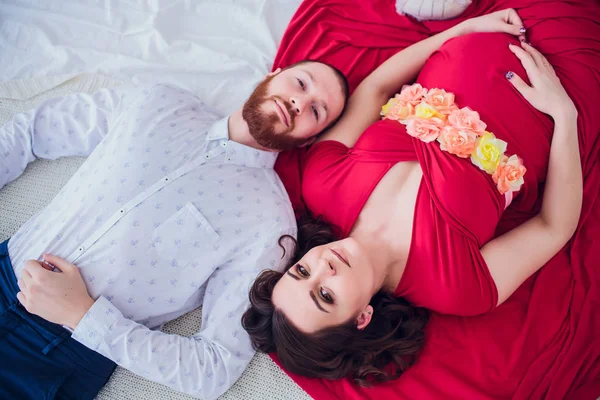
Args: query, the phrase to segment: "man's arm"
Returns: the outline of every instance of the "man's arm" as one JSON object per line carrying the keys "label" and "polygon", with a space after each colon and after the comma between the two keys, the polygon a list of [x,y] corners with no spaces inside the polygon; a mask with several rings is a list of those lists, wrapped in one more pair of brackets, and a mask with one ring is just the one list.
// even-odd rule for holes
{"label": "man's arm", "polygon": [[88,156],[108,132],[111,122],[122,103],[122,99],[124,95],[133,99],[135,91],[130,85],[112,90],[102,89],[92,94],[78,93],[45,101],[35,109],[16,115],[0,128],[0,189],[21,175],[28,164],[37,158],[54,159],[66,156]]}
{"label": "man's arm", "polygon": [[[185,337],[151,330],[144,326],[128,319],[104,297],[100,297],[78,323],[73,334],[73,338],[138,375],[201,399],[215,399],[231,387],[244,371],[254,354],[250,339],[241,325],[241,317],[249,305],[248,292],[259,270],[282,267],[290,257],[291,251],[286,251],[286,257],[282,259],[282,249],[276,244],[280,235],[273,229],[267,247],[258,242],[249,255],[245,252],[216,270],[209,279],[202,305],[202,326],[199,332],[190,337]],[[295,228],[282,233],[295,234]]]}

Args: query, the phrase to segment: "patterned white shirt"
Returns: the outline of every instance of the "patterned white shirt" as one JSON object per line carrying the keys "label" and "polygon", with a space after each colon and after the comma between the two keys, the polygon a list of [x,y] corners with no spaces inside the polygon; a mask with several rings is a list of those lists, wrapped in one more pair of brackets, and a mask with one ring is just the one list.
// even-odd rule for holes
{"label": "patterned white shirt", "polygon": [[[74,339],[137,374],[199,398],[212,399],[226,391],[241,375],[254,353],[248,336],[241,326],[241,316],[249,305],[248,290],[258,273],[265,268],[282,269],[290,254],[289,247],[285,259],[278,241],[281,235],[296,235],[296,224],[288,196],[273,167],[277,155],[228,140],[227,119],[221,119],[192,94],[172,86],[158,85],[151,88],[127,88],[99,91],[91,95],[77,94],[46,101],[37,109],[18,115],[0,129],[0,188],[20,175],[28,163],[38,157],[52,159],[64,156],[89,155],[85,162],[48,206],[28,221],[9,241],[9,254],[18,278],[27,259],[40,259],[45,252],[63,257],[79,267],[90,295],[97,300],[73,332]],[[202,329],[190,338],[160,332],[157,327],[203,304]]]}

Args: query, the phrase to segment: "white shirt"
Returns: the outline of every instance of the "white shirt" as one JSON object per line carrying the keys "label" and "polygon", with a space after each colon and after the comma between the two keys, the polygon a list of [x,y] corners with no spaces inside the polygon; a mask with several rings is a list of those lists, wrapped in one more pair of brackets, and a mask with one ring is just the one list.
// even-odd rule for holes
{"label": "white shirt", "polygon": [[[18,278],[27,259],[38,259],[46,252],[65,258],[79,267],[90,295],[98,299],[73,332],[74,339],[137,374],[199,398],[212,399],[226,391],[240,376],[254,354],[248,335],[241,327],[241,316],[249,305],[248,290],[257,275],[264,268],[282,269],[290,253],[283,260],[278,240],[284,234],[296,235],[296,224],[288,196],[273,167],[277,155],[228,140],[227,119],[220,119],[192,94],[172,86],[158,85],[149,89],[131,88],[98,91],[92,95],[76,94],[47,101],[35,110],[18,115],[0,129],[0,188],[20,175],[28,163],[37,157],[53,159],[63,156],[89,155],[86,161],[48,206],[24,224],[9,242],[9,254]],[[202,330],[188,338],[152,330],[203,304]]]}

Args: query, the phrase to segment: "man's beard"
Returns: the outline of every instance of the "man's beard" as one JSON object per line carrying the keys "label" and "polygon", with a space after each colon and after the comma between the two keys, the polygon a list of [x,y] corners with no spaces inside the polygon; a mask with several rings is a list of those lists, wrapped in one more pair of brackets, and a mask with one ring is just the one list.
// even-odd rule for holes
{"label": "man's beard", "polygon": [[250,135],[254,138],[259,145],[269,149],[282,151],[292,149],[306,143],[307,139],[293,137],[290,133],[293,131],[295,124],[295,113],[291,105],[285,100],[278,98],[279,103],[288,110],[290,116],[289,127],[284,132],[278,133],[275,130],[276,123],[280,123],[280,118],[276,112],[270,113],[265,113],[260,106],[269,102],[274,102],[274,98],[267,95],[270,82],[274,76],[271,76],[266,78],[258,85],[244,105],[242,112],[242,116],[248,125]]}

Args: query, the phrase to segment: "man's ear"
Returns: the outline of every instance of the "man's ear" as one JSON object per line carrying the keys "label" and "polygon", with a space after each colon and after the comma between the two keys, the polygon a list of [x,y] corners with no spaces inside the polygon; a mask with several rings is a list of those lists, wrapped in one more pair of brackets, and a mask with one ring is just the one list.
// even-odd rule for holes
{"label": "man's ear", "polygon": [[281,68],[277,68],[276,70],[271,72],[267,74],[267,77],[270,77],[276,75],[281,72]]}
{"label": "man's ear", "polygon": [[359,315],[357,318],[357,329],[359,330],[363,330],[371,321],[373,314],[374,311],[372,306],[368,305]]}

